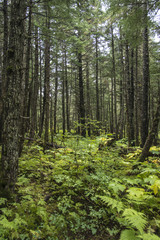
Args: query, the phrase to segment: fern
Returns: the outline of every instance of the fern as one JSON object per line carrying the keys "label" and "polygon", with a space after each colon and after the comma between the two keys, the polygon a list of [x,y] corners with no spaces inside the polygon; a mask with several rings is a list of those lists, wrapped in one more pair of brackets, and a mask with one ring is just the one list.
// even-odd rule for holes
{"label": "fern", "polygon": [[118,212],[120,212],[124,210],[124,206],[122,202],[118,201],[117,200],[107,196],[96,196],[102,199],[101,200],[109,206],[111,206],[112,209],[116,208]]}
{"label": "fern", "polygon": [[135,232],[134,230],[124,230],[121,232],[120,239],[121,240],[139,240],[139,237],[136,237]]}
{"label": "fern", "polygon": [[142,239],[145,240],[160,240],[160,239],[157,235],[148,233],[144,233],[146,234],[143,234]]}
{"label": "fern", "polygon": [[132,225],[131,226],[136,228],[136,229],[140,231],[141,235],[142,234],[145,227],[147,223],[147,222],[146,218],[144,214],[140,212],[138,212],[135,210],[128,208],[129,209],[125,209],[122,216],[123,216],[128,223]]}
{"label": "fern", "polygon": [[6,198],[0,198],[0,205],[5,204],[7,200]]}

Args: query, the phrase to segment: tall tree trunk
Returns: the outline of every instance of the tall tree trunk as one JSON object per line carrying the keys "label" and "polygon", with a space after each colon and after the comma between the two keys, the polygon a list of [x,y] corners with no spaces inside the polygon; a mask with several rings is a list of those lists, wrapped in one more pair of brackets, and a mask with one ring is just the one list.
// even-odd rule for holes
{"label": "tall tree trunk", "polygon": [[32,0],[30,0],[29,5],[29,16],[28,25],[27,42],[26,57],[25,62],[26,60],[25,70],[25,74],[24,78],[25,83],[24,94],[22,101],[22,114],[20,132],[21,137],[21,141],[19,147],[19,154],[21,154],[23,146],[24,138],[24,136],[29,127],[29,119],[30,107],[28,103],[29,103],[29,82],[30,64],[31,46],[31,32],[32,14]]}
{"label": "tall tree trunk", "polygon": [[136,60],[135,69],[135,142],[136,146],[139,146],[139,126],[138,111],[139,96],[138,81],[138,47],[136,47],[136,51],[135,62]]}
{"label": "tall tree trunk", "polygon": [[96,119],[99,123],[100,119],[100,115],[99,100],[99,81],[98,77],[99,79],[98,72],[99,74],[98,59],[98,37],[96,33],[96,40],[95,38],[96,42],[96,70],[95,68],[96,72]]}
{"label": "tall tree trunk", "polygon": [[112,75],[113,79],[113,87],[114,91],[113,89],[114,93],[114,129],[116,136],[117,139],[117,99],[116,84],[116,76],[115,61],[115,57],[114,42],[113,27],[111,26],[112,42],[112,69],[113,77]]}
{"label": "tall tree trunk", "polygon": [[5,91],[6,80],[6,76],[7,58],[8,40],[8,5],[7,0],[4,0],[3,3],[3,12],[4,22],[3,27],[4,31],[3,42],[3,63],[2,74],[2,78],[0,82],[0,142],[2,141],[2,137],[3,121],[4,120],[3,117],[3,99],[5,95],[6,89]]}
{"label": "tall tree trunk", "polygon": [[67,123],[66,121],[67,125],[67,131],[70,132],[70,120],[69,105],[69,94],[68,90],[69,92],[68,87],[68,83],[67,68],[67,57],[66,48],[65,51],[65,86],[66,100],[66,117]]}
{"label": "tall tree trunk", "polygon": [[[42,55],[42,51],[40,46],[40,74],[39,80],[40,84],[40,90],[39,103],[40,107],[39,105],[40,109],[39,122],[39,136],[40,138],[43,130],[44,114],[44,108],[43,99],[42,94],[43,96],[42,91],[43,88],[42,83],[42,61],[43,63],[42,57],[43,59]],[[40,45],[40,41],[39,44]]]}
{"label": "tall tree trunk", "polygon": [[[50,115],[49,111],[50,103],[50,40],[47,36],[46,38],[45,45],[45,80],[44,84],[45,96],[45,129],[44,143],[45,147],[48,141],[49,143],[49,123]],[[49,10],[47,10],[46,19],[46,25],[48,32],[50,28],[50,21],[49,14]]]}
{"label": "tall tree trunk", "polygon": [[148,135],[148,121],[149,123],[148,116],[148,100],[149,82],[149,59],[148,40],[148,29],[147,10],[147,5],[148,1],[146,0],[144,0],[144,20],[143,18],[144,22],[145,25],[143,33],[143,71],[142,90],[142,103],[141,122],[141,142],[142,146],[144,146],[146,139]]}
{"label": "tall tree trunk", "polygon": [[124,122],[124,62],[123,57],[124,59],[123,52],[122,38],[121,27],[120,30],[120,59],[121,63],[120,82],[120,110],[119,125],[118,132],[120,140],[122,138],[123,138]]}
{"label": "tall tree trunk", "polygon": [[38,93],[39,88],[38,71],[38,67],[39,63],[38,58],[38,27],[35,27],[35,60],[34,73],[33,80],[34,78],[33,85],[33,92],[32,96],[31,113],[31,120],[30,133],[30,137],[33,138],[34,138],[35,133],[37,130],[37,109]]}
{"label": "tall tree trunk", "polygon": [[87,124],[88,136],[91,136],[91,132],[90,121],[91,121],[90,116],[90,89],[89,74],[89,61],[87,57],[86,64],[86,94],[87,92],[86,101],[87,101],[86,104],[86,110]]}
{"label": "tall tree trunk", "polygon": [[130,120],[129,118],[130,125],[130,131],[131,141],[131,145],[133,145],[134,137],[134,51],[135,50],[131,49],[131,74],[130,81],[129,96],[129,109],[130,115],[129,113],[130,117],[129,116]]}
{"label": "tall tree trunk", "polygon": [[114,83],[112,75],[111,77],[111,89],[109,99],[109,101],[110,105],[109,103],[110,111],[110,132],[113,133],[114,131],[114,121],[113,123],[114,119],[114,104],[113,106],[114,103],[113,98],[114,94],[113,96],[114,87]]}
{"label": "tall tree trunk", "polygon": [[20,117],[21,109],[20,105],[21,101],[21,83],[23,76],[23,59],[24,37],[23,33],[24,31],[25,1],[23,0],[12,0],[11,3],[10,29],[9,36],[9,45],[7,57],[6,80],[6,92],[4,102],[4,114],[5,114],[3,130],[2,138],[3,142],[2,146],[1,169],[1,189],[0,193],[4,194],[8,191],[8,194],[14,190],[16,180],[18,171],[19,144],[20,124]]}
{"label": "tall tree trunk", "polygon": [[58,55],[56,52],[56,65],[55,80],[55,91],[54,96],[55,94],[54,101],[54,132],[56,135],[57,130],[56,132],[57,126],[57,103],[58,89]]}
{"label": "tall tree trunk", "polygon": [[50,127],[51,141],[52,145],[53,143],[53,138],[54,134],[53,127],[53,95],[51,91],[51,100],[50,113]]}
{"label": "tall tree trunk", "polygon": [[134,137],[134,85],[133,68],[133,50],[131,50],[131,75],[130,77],[129,60],[129,52],[128,43],[126,43],[126,77],[127,83],[126,81],[127,93],[127,99],[126,103],[127,111],[127,130],[128,140],[128,144],[130,147],[133,143]]}
{"label": "tall tree trunk", "polygon": [[63,135],[65,134],[65,129],[66,131],[65,126],[65,117],[66,119],[65,112],[65,70],[64,72],[65,66],[64,67],[65,63],[65,60],[63,55],[62,70],[62,121]]}
{"label": "tall tree trunk", "polygon": [[79,51],[78,56],[78,61],[79,77],[79,118],[81,126],[81,135],[85,137],[86,136],[85,123],[85,111],[84,98],[84,94],[83,79],[82,64],[82,55]]}
{"label": "tall tree trunk", "polygon": [[150,148],[154,140],[157,133],[160,120],[160,90],[159,88],[158,100],[159,98],[156,111],[153,122],[150,132],[147,138],[143,148],[142,151],[142,152],[138,160],[141,162],[143,162],[148,155],[149,151]]}

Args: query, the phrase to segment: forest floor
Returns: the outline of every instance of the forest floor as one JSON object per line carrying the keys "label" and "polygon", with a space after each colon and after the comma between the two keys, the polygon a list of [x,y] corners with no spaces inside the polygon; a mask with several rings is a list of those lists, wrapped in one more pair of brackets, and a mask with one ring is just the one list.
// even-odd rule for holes
{"label": "forest floor", "polygon": [[118,240],[160,240],[160,198],[160,159],[159,161],[160,148],[154,146],[150,149],[151,155],[145,162],[140,163],[136,160],[142,150],[138,147],[130,148],[127,147],[127,140],[123,139],[115,142],[111,142],[111,146],[107,146],[112,137],[107,135],[91,138],[84,138],[77,136],[67,135],[63,138],[59,133],[54,140],[59,148],[50,147],[50,149],[43,151],[40,141],[30,142],[26,141],[22,155],[19,161],[19,174],[14,198],[10,201],[4,198],[0,198],[0,240],[37,240]]}

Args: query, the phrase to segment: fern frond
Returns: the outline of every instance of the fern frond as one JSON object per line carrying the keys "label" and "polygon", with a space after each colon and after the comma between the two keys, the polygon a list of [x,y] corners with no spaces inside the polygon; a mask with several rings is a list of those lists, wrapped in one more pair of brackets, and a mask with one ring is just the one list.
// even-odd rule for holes
{"label": "fern frond", "polygon": [[137,210],[132,209],[128,208],[130,209],[125,209],[122,216],[123,216],[128,223],[132,225],[131,226],[136,228],[136,229],[140,231],[141,235],[142,234],[145,227],[147,223],[146,217],[143,213],[139,212],[135,211]]}
{"label": "fern frond", "polygon": [[113,198],[106,196],[96,196],[102,199],[101,200],[113,209],[117,209],[118,212],[120,212],[124,210],[124,206],[123,203]]}
{"label": "fern frond", "polygon": [[141,238],[136,237],[135,232],[134,230],[126,230],[128,229],[122,231],[120,236],[120,240],[138,240]]}
{"label": "fern frond", "polygon": [[160,240],[160,239],[157,235],[148,233],[144,233],[146,234],[143,234],[143,238],[141,239],[146,240]]}

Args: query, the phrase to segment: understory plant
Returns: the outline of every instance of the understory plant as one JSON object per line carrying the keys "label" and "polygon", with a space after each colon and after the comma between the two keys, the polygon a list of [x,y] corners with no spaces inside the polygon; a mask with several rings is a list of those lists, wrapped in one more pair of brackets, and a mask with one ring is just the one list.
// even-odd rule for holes
{"label": "understory plant", "polygon": [[[37,143],[26,143],[21,157],[19,163],[19,174],[15,194],[12,201],[2,198],[0,200],[0,240],[27,240],[31,239],[60,240],[104,239],[109,240],[158,240],[160,235],[160,176],[159,163],[155,156],[149,158],[145,163],[139,163],[136,159],[140,149],[136,149],[131,153],[127,151],[125,155],[121,156],[122,148],[127,148],[127,144],[126,140],[116,143],[112,146],[105,146],[99,150],[99,145],[108,140],[111,136],[103,135],[93,139],[80,137],[75,135],[68,135],[63,138],[63,145],[56,149],[52,148],[44,151],[42,147]],[[56,141],[61,143],[61,136],[56,136]]]}

